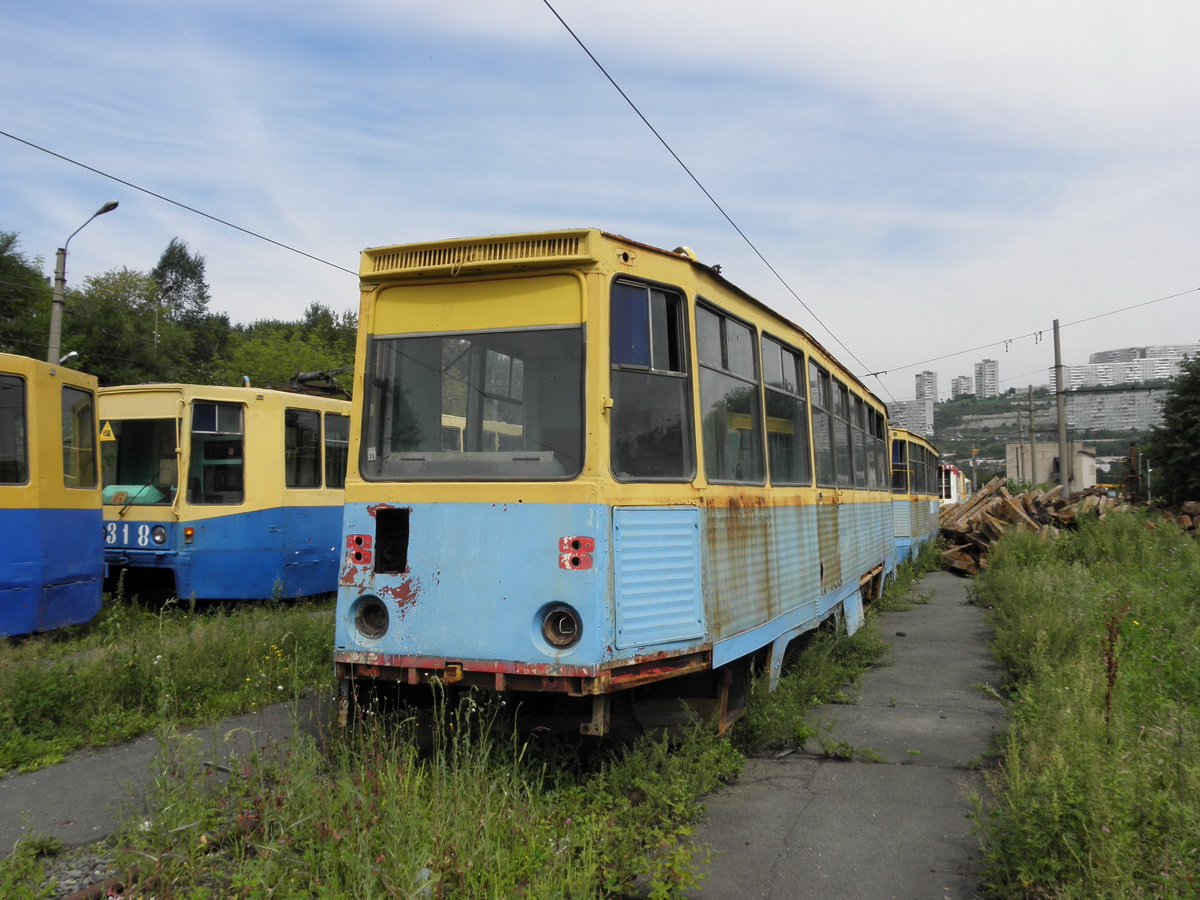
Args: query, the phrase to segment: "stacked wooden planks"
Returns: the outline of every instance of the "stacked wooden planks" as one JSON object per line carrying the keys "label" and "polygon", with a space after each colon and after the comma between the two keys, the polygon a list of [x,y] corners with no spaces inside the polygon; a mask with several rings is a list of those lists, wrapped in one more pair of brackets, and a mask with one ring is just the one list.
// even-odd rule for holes
{"label": "stacked wooden planks", "polygon": [[1036,532],[1047,538],[1056,533],[1059,528],[1073,525],[1077,517],[1087,513],[1103,515],[1121,502],[1108,496],[1104,489],[1089,489],[1064,499],[1062,485],[1047,491],[1035,490],[1013,495],[1006,489],[1006,478],[997,476],[965,502],[943,508],[940,513],[939,527],[948,545],[942,554],[943,564],[953,571],[974,575],[987,566],[987,551],[1009,528],[1018,527]]}

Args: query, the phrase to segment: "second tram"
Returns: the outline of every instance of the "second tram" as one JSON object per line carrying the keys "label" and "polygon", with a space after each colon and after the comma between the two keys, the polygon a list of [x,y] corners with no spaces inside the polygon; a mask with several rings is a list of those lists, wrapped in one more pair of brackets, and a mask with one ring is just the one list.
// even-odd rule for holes
{"label": "second tram", "polygon": [[909,561],[919,553],[921,545],[936,538],[938,532],[939,496],[938,452],[927,438],[905,429],[893,427],[890,431],[892,454],[893,519],[897,558],[899,562]]}
{"label": "second tram", "polygon": [[110,588],[121,578],[131,594],[149,591],[175,597],[220,600],[292,597],[332,592],[336,589],[343,495],[349,438],[349,401],[273,390],[181,384],[148,384],[100,389],[104,529],[103,543]]}

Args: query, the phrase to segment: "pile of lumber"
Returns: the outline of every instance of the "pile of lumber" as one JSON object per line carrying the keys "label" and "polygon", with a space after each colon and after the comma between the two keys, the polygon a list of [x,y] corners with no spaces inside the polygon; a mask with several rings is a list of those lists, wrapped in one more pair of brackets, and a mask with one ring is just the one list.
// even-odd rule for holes
{"label": "pile of lumber", "polygon": [[1060,528],[1072,526],[1078,517],[1085,514],[1103,515],[1120,504],[1117,499],[1109,497],[1103,488],[1088,489],[1065,498],[1062,485],[1047,491],[1035,490],[1013,495],[1006,488],[1006,478],[997,476],[963,503],[941,508],[939,526],[947,545],[942,554],[943,564],[950,570],[970,575],[978,574],[987,564],[987,553],[991,546],[1000,539],[1006,530],[1015,527],[1024,528],[1050,538]]}

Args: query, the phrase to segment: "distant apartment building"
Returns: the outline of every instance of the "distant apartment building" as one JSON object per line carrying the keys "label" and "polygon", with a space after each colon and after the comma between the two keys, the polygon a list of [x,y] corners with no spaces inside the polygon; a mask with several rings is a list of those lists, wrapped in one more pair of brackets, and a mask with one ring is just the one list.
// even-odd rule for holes
{"label": "distant apartment building", "polygon": [[1067,392],[1065,396],[1067,423],[1068,428],[1074,431],[1089,430],[1124,431],[1147,431],[1162,423],[1161,405],[1168,391],[1164,388],[1151,389]]}
{"label": "distant apartment building", "polygon": [[998,362],[990,359],[985,359],[975,364],[974,369],[975,395],[978,400],[999,397],[999,385]]}
{"label": "distant apartment building", "polygon": [[918,401],[930,400],[937,401],[938,394],[937,385],[937,373],[932,371],[927,370],[919,373],[915,376],[915,388],[916,392],[915,396]]}
{"label": "distant apartment building", "polygon": [[933,434],[934,412],[934,399],[927,400],[899,401],[888,405],[890,423],[897,424],[917,434],[928,435]]}
{"label": "distant apartment building", "polygon": [[952,379],[952,399],[956,399],[960,397],[973,394],[974,385],[971,376],[965,375],[957,376]]}
{"label": "distant apartment building", "polygon": [[[1152,381],[1165,381],[1179,375],[1181,364],[1185,358],[1200,356],[1200,344],[1186,345],[1165,345],[1123,348],[1091,354],[1087,365],[1063,366],[1066,390],[1136,384]],[[1051,384],[1058,384],[1051,369]]]}
{"label": "distant apartment building", "polygon": [[1091,354],[1088,362],[1094,364],[1103,363],[1119,363],[1130,362],[1143,359],[1169,359],[1178,362],[1182,361],[1184,357],[1195,357],[1200,356],[1200,343],[1177,345],[1159,345],[1136,347],[1131,347],[1105,351]]}

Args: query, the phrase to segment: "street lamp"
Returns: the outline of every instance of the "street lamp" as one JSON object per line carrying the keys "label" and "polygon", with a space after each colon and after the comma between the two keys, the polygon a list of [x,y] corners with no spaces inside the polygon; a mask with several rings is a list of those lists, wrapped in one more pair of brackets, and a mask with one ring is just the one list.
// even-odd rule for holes
{"label": "street lamp", "polygon": [[65,302],[64,298],[65,288],[65,266],[68,246],[71,239],[96,217],[112,211],[118,207],[118,200],[109,200],[68,237],[63,246],[57,250],[55,276],[51,314],[49,344],[46,362],[53,364],[59,361],[62,313]]}

